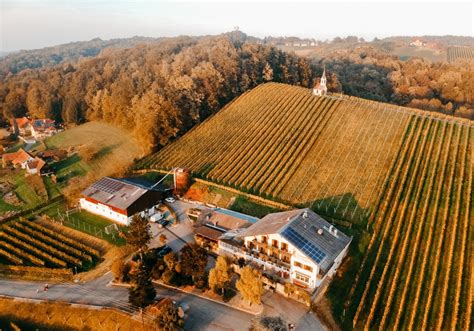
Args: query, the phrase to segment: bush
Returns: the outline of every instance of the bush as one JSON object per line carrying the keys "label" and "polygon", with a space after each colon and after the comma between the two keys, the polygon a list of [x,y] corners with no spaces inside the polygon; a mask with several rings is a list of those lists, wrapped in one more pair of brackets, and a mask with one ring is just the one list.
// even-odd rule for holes
{"label": "bush", "polygon": [[122,258],[116,258],[118,259],[114,260],[111,266],[111,270],[114,277],[114,281],[121,282],[123,281],[124,277],[124,272],[126,268],[126,266]]}

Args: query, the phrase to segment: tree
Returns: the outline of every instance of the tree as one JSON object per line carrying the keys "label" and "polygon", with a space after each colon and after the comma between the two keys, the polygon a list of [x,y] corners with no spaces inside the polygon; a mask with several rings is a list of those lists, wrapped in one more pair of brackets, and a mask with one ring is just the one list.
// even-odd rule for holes
{"label": "tree", "polygon": [[137,214],[132,217],[132,219],[128,227],[128,231],[126,237],[127,243],[131,245],[135,250],[139,250],[146,251],[149,241],[150,243],[151,237],[150,226],[147,220],[138,214]]}
{"label": "tree", "polygon": [[179,330],[183,328],[184,323],[183,319],[179,316],[179,312],[178,308],[171,300],[167,300],[160,308],[160,314],[156,317],[155,321],[154,321],[159,330],[165,330],[170,331]]}
{"label": "tree", "polygon": [[167,239],[166,235],[162,234],[160,234],[159,239],[159,240],[161,244],[161,246],[164,246],[166,244],[167,240]]}
{"label": "tree", "polygon": [[212,290],[216,292],[221,289],[223,294],[224,288],[230,279],[229,266],[227,261],[225,257],[219,255],[216,262],[216,266],[210,270],[209,275],[209,285]]}
{"label": "tree", "polygon": [[119,282],[123,281],[124,272],[126,269],[124,261],[122,258],[116,258],[118,259],[114,260],[111,266],[111,270],[113,275],[114,275],[114,280]]}
{"label": "tree", "polygon": [[151,271],[149,267],[148,268],[144,262],[139,262],[137,268],[131,277],[131,285],[132,285],[129,289],[129,301],[132,305],[136,307],[143,308],[147,306],[153,302],[156,295],[156,291],[152,283]]}
{"label": "tree", "polygon": [[194,243],[192,244],[187,244],[180,250],[181,256],[181,270],[184,275],[192,277],[193,281],[203,276],[208,262],[208,258],[207,251],[198,245]]}
{"label": "tree", "polygon": [[240,277],[236,284],[236,286],[239,291],[244,299],[249,301],[251,305],[252,304],[261,304],[261,297],[264,291],[260,273],[249,266],[247,266],[242,269]]}

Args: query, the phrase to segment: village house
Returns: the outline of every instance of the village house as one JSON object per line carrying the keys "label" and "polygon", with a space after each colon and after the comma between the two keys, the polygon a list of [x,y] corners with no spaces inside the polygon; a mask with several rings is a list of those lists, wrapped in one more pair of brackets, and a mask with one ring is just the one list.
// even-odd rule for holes
{"label": "village house", "polygon": [[23,117],[21,118],[12,118],[11,123],[12,129],[15,134],[19,136],[30,136],[31,134],[31,126],[30,121],[27,117]]}
{"label": "village house", "polygon": [[15,167],[20,167],[25,170],[29,161],[33,160],[33,157],[27,153],[27,152],[22,149],[17,150],[19,151],[8,153],[6,153],[2,155],[2,164],[4,168],[10,165],[14,166]]}
{"label": "village house", "polygon": [[58,132],[55,126],[55,121],[50,119],[36,119],[31,121],[31,135],[37,140],[41,140],[46,138],[52,136]]}
{"label": "village house", "polygon": [[4,168],[8,166],[19,167],[26,170],[27,173],[31,175],[37,175],[35,174],[41,175],[41,169],[45,166],[46,162],[39,157],[38,156],[34,157],[22,149],[20,149],[16,152],[2,154],[2,164]]}
{"label": "village house", "polygon": [[[344,234],[311,210],[307,208],[270,214],[266,216],[246,229],[241,229],[227,232],[219,238],[218,245],[219,254],[231,257],[235,260],[243,259],[261,270],[270,279],[277,279],[278,284],[291,283],[312,292],[320,286],[327,279],[334,275],[337,269],[346,255],[352,239]],[[282,291],[282,286],[275,286],[277,290]]]}
{"label": "village house", "polygon": [[155,207],[163,197],[163,192],[153,189],[149,189],[144,186],[121,179],[108,177],[104,177],[90,186],[81,193],[82,196],[79,202],[81,208],[90,212],[119,223],[123,225],[128,225],[135,214],[140,214],[144,217],[147,210]]}
{"label": "village house", "polygon": [[425,42],[421,41],[420,39],[416,39],[416,40],[411,41],[409,45],[415,47],[421,47],[425,46]]}
{"label": "village house", "polygon": [[230,210],[219,208],[207,209],[201,211],[194,225],[195,240],[197,244],[216,253],[218,252],[218,241],[221,236],[228,231],[247,228],[258,221],[258,218],[257,218]]}
{"label": "village house", "polygon": [[30,159],[26,164],[26,169],[29,174],[34,175],[36,174],[41,175],[41,171],[45,165],[46,163],[41,158],[37,157],[33,158],[35,159]]}

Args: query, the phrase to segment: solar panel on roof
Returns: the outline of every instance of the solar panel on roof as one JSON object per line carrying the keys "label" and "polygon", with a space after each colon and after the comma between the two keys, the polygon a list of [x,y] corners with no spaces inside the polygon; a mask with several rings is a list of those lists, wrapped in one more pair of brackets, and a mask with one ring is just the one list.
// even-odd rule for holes
{"label": "solar panel on roof", "polygon": [[102,178],[102,179],[92,185],[92,187],[96,189],[110,194],[114,194],[125,186],[125,184],[117,181],[111,180],[107,178]]}
{"label": "solar panel on roof", "polygon": [[318,263],[322,261],[326,255],[325,253],[311,243],[292,228],[288,226],[281,234],[296,247],[299,249],[309,257]]}

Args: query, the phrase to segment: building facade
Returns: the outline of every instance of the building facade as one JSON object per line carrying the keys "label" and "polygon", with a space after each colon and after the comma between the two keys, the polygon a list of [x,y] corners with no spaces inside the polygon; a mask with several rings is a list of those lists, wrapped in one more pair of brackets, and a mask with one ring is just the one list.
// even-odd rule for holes
{"label": "building facade", "polygon": [[268,274],[277,278],[281,283],[288,282],[292,283],[311,292],[317,288],[328,278],[333,276],[348,251],[351,239],[308,208],[272,214],[266,216],[258,222],[247,229],[227,233],[219,239],[219,253],[236,259],[242,259],[262,269],[264,274]]}
{"label": "building facade", "polygon": [[80,207],[87,211],[124,225],[128,225],[135,214],[146,215],[148,211],[153,209],[163,197],[162,192],[148,189],[142,186],[119,179],[108,177],[104,177],[89,187],[81,193],[82,196],[79,201]]}
{"label": "building facade", "polygon": [[320,82],[314,86],[313,90],[313,94],[317,96],[323,96],[327,94],[327,87],[326,85],[327,81],[325,72],[325,68],[324,67],[323,73],[321,77]]}

